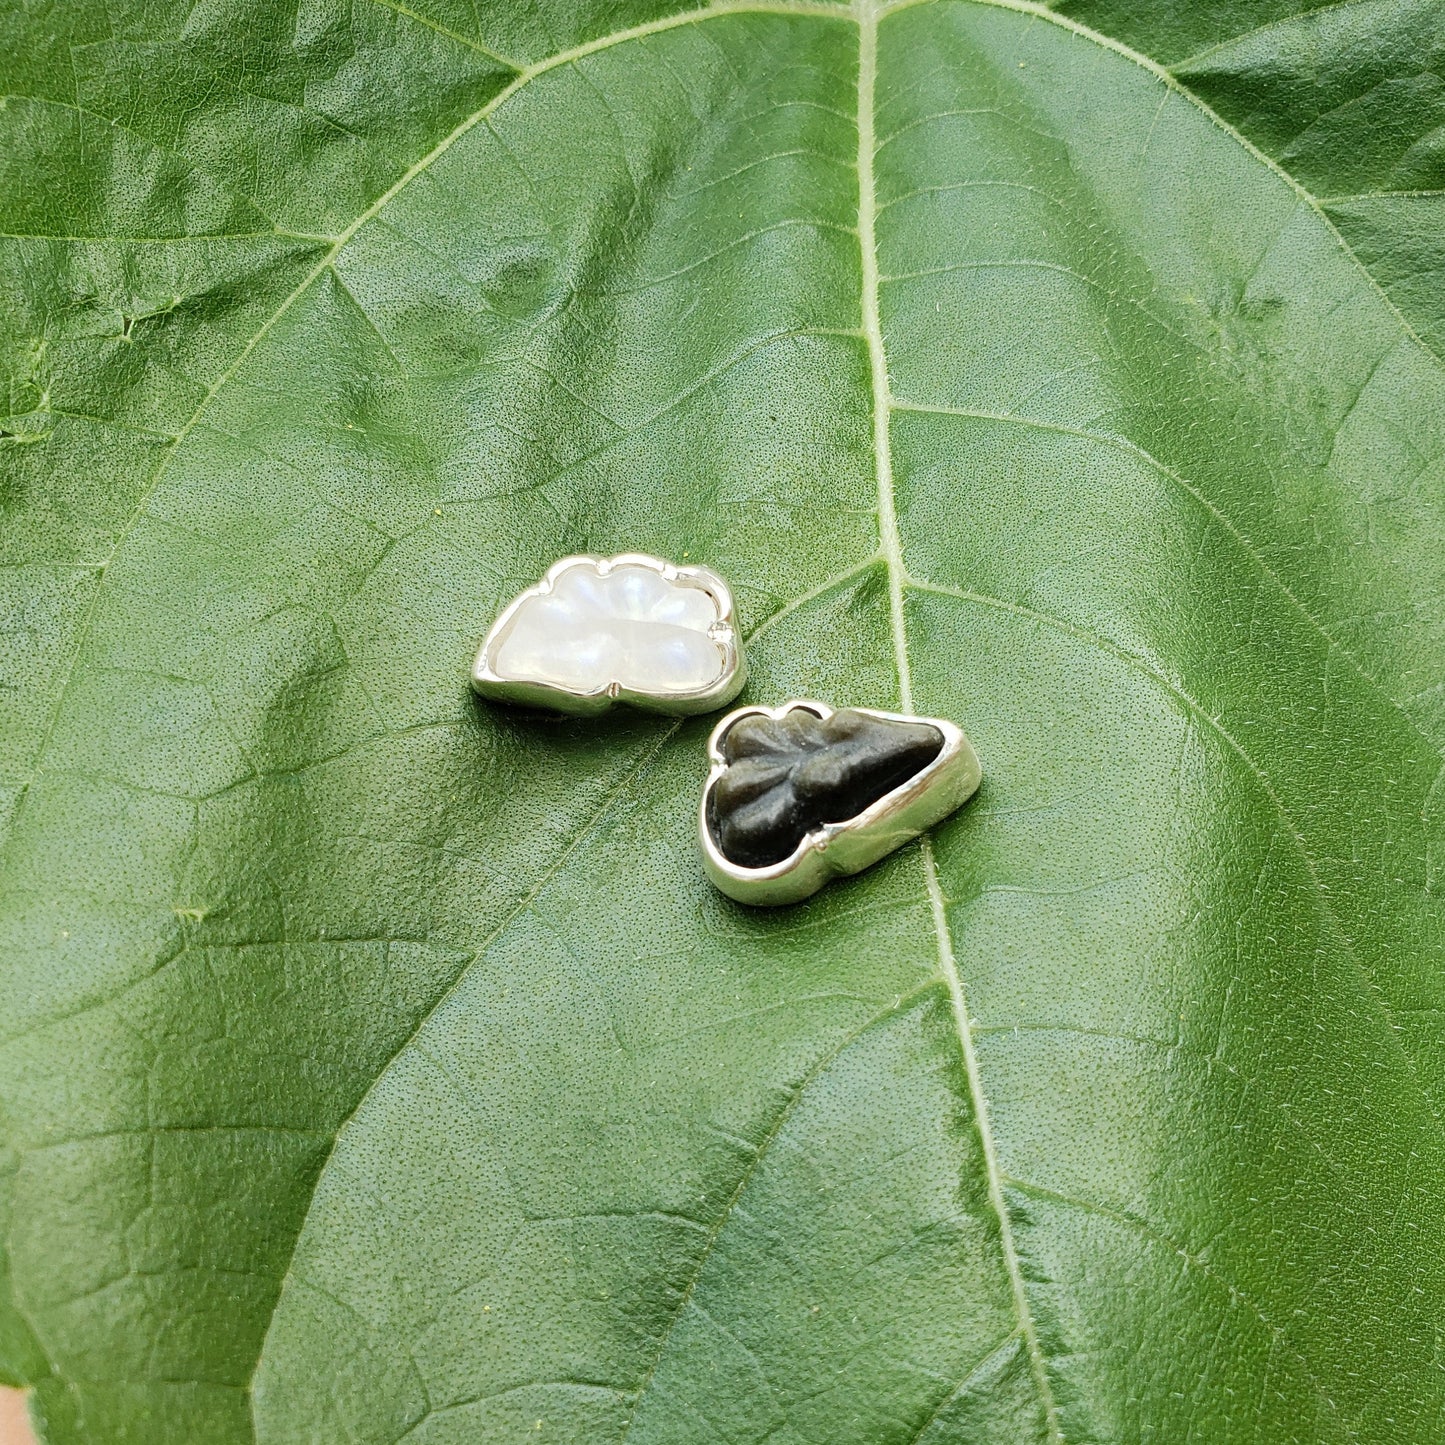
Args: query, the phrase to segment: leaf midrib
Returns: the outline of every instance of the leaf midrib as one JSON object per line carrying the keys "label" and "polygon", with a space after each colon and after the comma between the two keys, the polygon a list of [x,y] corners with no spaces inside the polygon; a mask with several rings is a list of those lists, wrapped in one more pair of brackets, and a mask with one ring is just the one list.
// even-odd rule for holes
{"label": "leaf midrib", "polygon": [[[890,434],[893,402],[879,302],[879,265],[876,229],[878,211],[874,173],[876,142],[874,131],[879,19],[884,10],[875,0],[855,0],[860,34],[857,118],[858,147],[859,221],[862,286],[862,327],[868,348],[873,395],[874,445],[881,549],[888,576],[890,624],[902,711],[915,712],[903,590],[907,577],[897,517]],[[984,1163],[988,1201],[995,1216],[1013,1306],[1029,1360],[1031,1376],[1045,1416],[1050,1440],[1062,1445],[1063,1437],[1012,1233],[1012,1221],[1003,1193],[1002,1177],[961,974],[954,953],[947,911],[930,836],[921,841],[920,857],[936,939],[940,975],[946,982],[969,1091],[972,1115]]]}

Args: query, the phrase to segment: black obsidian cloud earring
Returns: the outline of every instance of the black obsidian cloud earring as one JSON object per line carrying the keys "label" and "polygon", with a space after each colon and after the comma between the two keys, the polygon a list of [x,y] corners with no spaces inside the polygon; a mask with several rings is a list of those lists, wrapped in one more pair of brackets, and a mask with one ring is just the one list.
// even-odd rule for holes
{"label": "black obsidian cloud earring", "polygon": [[754,905],[782,905],[809,897],[833,877],[859,872],[953,812],[978,789],[982,770],[971,746],[955,723],[859,708],[835,711],[819,701],[795,700],[777,708],[747,707],[732,712],[717,725],[708,744],[711,766],[699,810],[699,835],[705,869],[716,886],[729,897]]}

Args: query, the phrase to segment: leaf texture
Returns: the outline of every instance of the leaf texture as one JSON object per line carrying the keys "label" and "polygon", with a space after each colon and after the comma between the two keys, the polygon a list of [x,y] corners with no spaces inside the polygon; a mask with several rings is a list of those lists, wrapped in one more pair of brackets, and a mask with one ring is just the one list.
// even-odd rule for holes
{"label": "leaf texture", "polygon": [[1318,198],[1321,209],[1436,356],[1445,354],[1445,30],[1445,6],[1438,0],[1356,0],[1320,6],[1236,4],[1142,7],[1129,0],[1075,0],[1059,8],[1105,28],[1171,65],[1173,74],[1285,167]]}
{"label": "leaf texture", "polygon": [[[0,1133],[0,1370],[31,1385],[50,1441],[243,1442],[981,1445],[1433,1443],[1442,1417],[1441,741],[1445,728],[1445,390],[1427,224],[1418,256],[1353,225],[1346,184],[1377,218],[1430,172],[1427,7],[1103,9],[1074,18],[1020,3],[459,4],[51,6],[9,8],[0,257],[10,418],[4,422]],[[708,719],[539,723],[467,697],[468,656],[497,610],[560,554],[643,550],[720,570],[751,632],[749,701],[805,697],[958,719],[984,760],[983,792],[931,838],[797,908],[759,914],[713,894],[692,851]],[[1323,95],[1302,85],[1302,55],[1322,55]]]}

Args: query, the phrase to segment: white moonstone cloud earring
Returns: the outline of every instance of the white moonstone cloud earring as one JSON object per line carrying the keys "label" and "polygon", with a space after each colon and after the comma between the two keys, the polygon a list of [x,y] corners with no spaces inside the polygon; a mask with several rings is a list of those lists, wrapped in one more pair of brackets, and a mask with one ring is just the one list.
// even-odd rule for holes
{"label": "white moonstone cloud earring", "polygon": [[746,664],[735,628],[731,593],[723,580],[708,567],[676,565],[644,554],[625,554],[613,557],[568,556],[551,565],[542,581],[517,596],[491,626],[472,669],[472,688],[484,697],[577,715],[596,715],[618,702],[675,716],[702,713],[722,707],[735,698],[746,680]]}

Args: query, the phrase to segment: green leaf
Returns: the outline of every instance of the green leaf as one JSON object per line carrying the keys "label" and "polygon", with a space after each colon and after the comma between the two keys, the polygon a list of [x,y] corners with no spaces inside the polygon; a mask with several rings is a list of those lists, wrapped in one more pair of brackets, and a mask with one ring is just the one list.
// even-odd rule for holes
{"label": "green leaf", "polygon": [[1073,0],[1060,8],[1126,39],[1173,66],[1173,73],[1313,192],[1324,212],[1429,348],[1445,357],[1445,32],[1443,0],[1356,0],[1314,7],[1291,0],[1277,6],[1228,0],[1208,5],[1139,5],[1136,0]]}
{"label": "green leaf", "polygon": [[[1441,750],[1445,708],[1445,382],[1427,274],[1437,242],[1356,255],[1339,177],[1387,207],[1431,165],[1428,65],[1394,29],[1231,5],[1100,10],[1121,41],[1023,3],[731,0],[688,14],[659,3],[26,3],[3,12],[3,334],[0,967],[0,1374],[31,1383],[52,1442],[856,1442],[860,1445],[1436,1442],[1445,1405]],[[956,717],[984,760],[981,795],[930,839],[790,910],[735,907],[705,884],[692,843],[709,719],[548,722],[478,705],[465,690],[471,649],[500,606],[562,553],[634,549],[711,564],[733,582],[750,639],[752,701],[803,696]],[[1303,26],[1327,94],[1304,94]],[[1396,127],[1392,82],[1424,100]]]}

